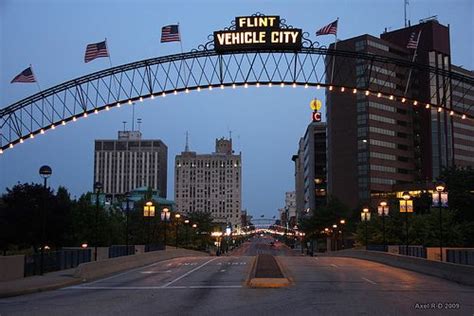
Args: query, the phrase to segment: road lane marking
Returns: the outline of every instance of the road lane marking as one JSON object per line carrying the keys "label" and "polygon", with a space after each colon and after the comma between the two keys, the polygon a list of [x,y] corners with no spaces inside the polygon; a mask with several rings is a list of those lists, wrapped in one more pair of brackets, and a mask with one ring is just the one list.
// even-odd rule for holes
{"label": "road lane marking", "polygon": [[361,278],[369,283],[373,284],[377,284],[377,283],[364,277]]}
{"label": "road lane marking", "polygon": [[166,289],[164,290],[171,289],[215,289],[238,288],[242,288],[242,285],[208,285],[196,286],[170,286],[166,287],[160,286],[124,286],[120,287],[102,286],[93,286],[89,287],[85,286],[74,286],[61,289],[64,290],[155,290]]}
{"label": "road lane marking", "polygon": [[339,267],[335,264],[332,264],[330,265],[336,268]]}
{"label": "road lane marking", "polygon": [[171,270],[167,270],[165,271],[142,271],[139,273],[146,274],[150,274],[165,273],[169,273],[173,271]]}
{"label": "road lane marking", "polygon": [[167,287],[172,284],[178,281],[192,273],[200,269],[209,263],[219,258],[216,258],[218,257],[211,259],[207,261],[199,266],[191,270],[177,278],[171,281],[167,284],[162,286],[163,288]]}

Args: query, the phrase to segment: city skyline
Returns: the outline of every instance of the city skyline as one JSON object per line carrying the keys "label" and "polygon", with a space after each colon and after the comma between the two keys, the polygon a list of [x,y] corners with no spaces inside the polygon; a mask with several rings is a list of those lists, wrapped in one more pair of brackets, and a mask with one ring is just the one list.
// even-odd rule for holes
{"label": "city skyline", "polygon": [[[274,5],[267,2],[257,5],[247,1],[245,7],[233,2],[227,9],[217,8],[218,2],[207,2],[189,15],[175,5],[154,5],[149,2],[140,2],[140,6],[126,6],[129,2],[121,2],[117,8],[106,8],[108,1],[99,2],[95,12],[80,8],[77,1],[62,5],[52,1],[40,6],[31,1],[2,3],[2,49],[0,86],[5,93],[0,96],[1,108],[37,92],[36,85],[9,85],[10,79],[31,63],[42,89],[73,78],[110,67],[108,59],[99,59],[86,65],[82,62],[85,45],[107,38],[113,66],[154,56],[161,56],[180,52],[179,43],[158,44],[161,26],[180,21],[185,52],[205,42],[207,34],[225,28],[235,16],[252,14],[258,11],[267,14],[280,14],[289,23],[310,33],[311,38],[327,46],[334,40],[334,36],[314,37],[316,30],[339,16],[340,30],[338,37],[342,39],[366,33],[378,36],[384,28],[396,23],[395,29],[403,27],[402,3],[391,1],[386,8],[396,8],[398,13],[388,16],[387,22],[362,23],[348,30],[344,25],[355,25],[353,13],[341,6],[319,1],[315,6],[305,1],[296,6],[285,4]],[[298,139],[303,135],[310,118],[309,102],[314,96],[324,100],[324,91],[284,88],[253,88],[235,90],[194,92],[135,105],[135,118],[143,118],[142,131],[145,138],[160,138],[169,146],[169,161],[184,149],[186,131],[190,132],[190,149],[199,153],[212,151],[213,139],[227,136],[232,131],[236,152],[242,152],[243,208],[258,216],[262,214],[273,216],[284,203],[284,192],[294,190],[293,163],[290,157],[296,152]],[[42,164],[49,164],[54,171],[51,179],[52,187],[66,186],[74,197],[92,189],[93,175],[93,144],[95,139],[111,139],[127,120],[130,128],[131,108],[124,108],[62,128],[5,152],[0,158],[0,193],[19,182],[41,182],[37,171]],[[472,29],[471,3],[467,1],[454,1],[457,5],[446,8],[443,1],[414,1],[411,8],[413,22],[437,13],[441,23],[451,25],[453,63],[472,70],[472,50],[466,29]],[[146,16],[135,22],[131,29],[126,29],[119,21],[125,20],[137,12]],[[73,16],[91,13],[91,20],[107,22],[96,25],[86,25]],[[364,1],[353,11],[361,13],[365,10],[368,17],[375,16],[375,11],[370,9],[369,1]],[[309,12],[312,7],[330,8],[315,21]],[[173,168],[168,168],[168,196],[173,196]],[[32,31],[31,26],[41,16],[46,16],[47,22]],[[28,23],[19,25],[14,22],[21,14]],[[58,30],[57,25],[75,25],[74,27]],[[207,23],[199,23],[198,16],[206,17]],[[108,17],[102,17],[106,9],[112,10]],[[143,31],[143,38],[134,35]],[[17,3],[28,3],[28,8]]]}

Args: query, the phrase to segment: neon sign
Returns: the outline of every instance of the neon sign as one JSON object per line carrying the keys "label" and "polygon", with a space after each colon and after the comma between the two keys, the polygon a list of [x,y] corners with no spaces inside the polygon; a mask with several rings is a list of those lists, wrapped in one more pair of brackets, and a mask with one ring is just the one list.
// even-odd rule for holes
{"label": "neon sign", "polygon": [[214,46],[216,51],[220,52],[233,51],[252,50],[259,49],[264,50],[275,49],[299,51],[302,46],[302,29],[284,28],[280,27],[280,16],[247,16],[245,17],[235,17],[235,30],[218,31],[214,32]]}

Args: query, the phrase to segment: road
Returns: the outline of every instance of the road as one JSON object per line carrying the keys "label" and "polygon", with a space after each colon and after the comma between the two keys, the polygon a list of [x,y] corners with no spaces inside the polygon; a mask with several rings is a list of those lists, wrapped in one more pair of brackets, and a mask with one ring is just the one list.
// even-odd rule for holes
{"label": "road", "polygon": [[[282,245],[271,246],[268,239],[257,238],[229,256],[213,257],[194,257],[174,259],[118,274],[101,280],[54,291],[28,295],[0,300],[0,316],[11,315],[199,315],[415,315],[419,314],[432,315],[474,315],[474,288],[461,285],[440,279],[371,262],[356,259],[323,257],[304,257]],[[252,289],[245,286],[254,258],[251,254],[256,251],[262,253],[279,251],[278,259],[284,270],[293,281],[291,287],[275,289]],[[438,309],[430,303],[454,303]]]}

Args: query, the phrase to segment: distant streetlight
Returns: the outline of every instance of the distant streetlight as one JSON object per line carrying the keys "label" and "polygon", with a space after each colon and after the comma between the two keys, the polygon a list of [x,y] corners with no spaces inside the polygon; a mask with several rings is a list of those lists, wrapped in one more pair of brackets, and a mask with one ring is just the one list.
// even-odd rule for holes
{"label": "distant streetlight", "polygon": [[189,223],[190,223],[189,219],[185,219],[184,221],[185,227],[185,239],[186,247],[189,243],[188,234],[189,227]]}
{"label": "distant streetlight", "polygon": [[97,257],[98,237],[98,227],[99,207],[99,195],[103,187],[101,183],[99,182],[95,182],[94,187],[94,189],[96,193],[96,207],[95,218],[94,241],[95,245],[94,252],[94,260],[97,261]]}
{"label": "distant streetlight", "polygon": [[341,248],[344,249],[345,249],[344,238],[344,226],[346,223],[347,222],[343,219],[340,220],[341,228]]}
{"label": "distant streetlight", "polygon": [[400,210],[401,212],[405,212],[405,220],[406,232],[405,236],[406,240],[406,251],[405,255],[408,255],[409,241],[409,236],[408,219],[408,215],[409,211],[408,202],[411,198],[411,194],[410,196],[409,192],[403,192],[402,197],[405,202],[405,206],[403,209],[401,206]]}
{"label": "distant streetlight", "polygon": [[40,213],[41,219],[41,231],[40,264],[40,275],[43,275],[44,271],[44,259],[45,242],[46,219],[46,213],[45,209],[46,205],[45,204],[47,195],[46,194],[47,184],[47,180],[52,174],[52,170],[49,166],[45,165],[44,165],[40,167],[39,172],[40,176],[44,179],[44,188],[45,190],[44,197]]}
{"label": "distant streetlight", "polygon": [[[445,183],[441,181],[438,181],[436,185],[438,207],[439,209],[439,223],[440,231],[439,235],[440,245],[440,261],[443,261],[443,242],[442,223],[442,208],[443,196],[446,204],[448,200],[448,195],[445,191],[446,187]],[[435,202],[435,200],[433,197],[433,202]]]}
{"label": "distant streetlight", "polygon": [[378,208],[378,212],[379,216],[382,216],[383,232],[383,239],[384,251],[387,251],[386,239],[385,228],[385,216],[387,216],[389,212],[389,208],[386,201],[381,201]]}
{"label": "distant streetlight", "polygon": [[170,213],[168,208],[163,208],[163,209],[161,213],[161,219],[164,223],[164,246],[166,250],[167,234],[167,223],[170,219]]}
{"label": "distant streetlight", "polygon": [[365,240],[366,250],[368,250],[368,221],[370,221],[370,213],[369,208],[366,207],[362,209],[361,216],[361,220],[365,222]]}
{"label": "distant streetlight", "polygon": [[333,228],[333,232],[334,246],[334,250],[336,251],[338,250],[337,241],[337,224],[333,224],[332,226]]}
{"label": "distant streetlight", "polygon": [[218,231],[214,232],[212,232],[211,235],[212,237],[216,237],[216,246],[217,248],[216,255],[219,256],[221,252],[221,237],[223,234],[222,232]]}
{"label": "distant streetlight", "polygon": [[175,224],[176,232],[175,236],[176,242],[176,250],[178,247],[178,228],[180,221],[181,215],[178,213],[176,213],[175,216],[176,223]]}
{"label": "distant streetlight", "polygon": [[146,202],[143,209],[144,211],[143,216],[146,218],[148,218],[148,231],[147,242],[149,248],[150,241],[150,231],[151,221],[152,219],[155,215],[155,207],[151,201],[147,201],[149,202]]}

